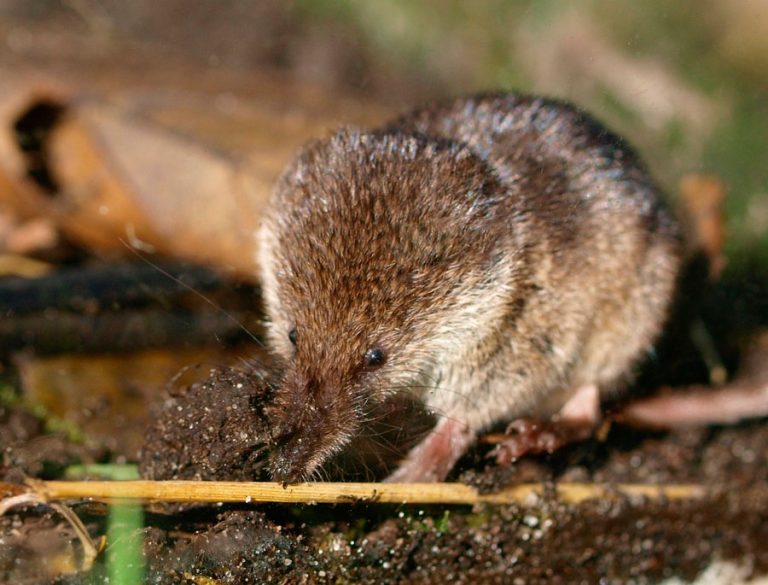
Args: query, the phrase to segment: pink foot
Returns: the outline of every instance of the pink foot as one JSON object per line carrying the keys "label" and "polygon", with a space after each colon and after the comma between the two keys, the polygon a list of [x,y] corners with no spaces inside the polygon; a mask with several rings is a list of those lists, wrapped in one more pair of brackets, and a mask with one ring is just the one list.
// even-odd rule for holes
{"label": "pink foot", "polygon": [[465,424],[453,419],[441,418],[433,430],[416,446],[409,453],[399,468],[384,481],[391,483],[410,483],[443,481],[458,460],[475,440],[475,434]]}
{"label": "pink foot", "polygon": [[518,419],[510,424],[506,431],[510,436],[497,445],[491,453],[499,465],[509,465],[524,455],[528,455],[544,453],[551,454],[565,445],[583,440],[589,437],[595,427],[587,422],[571,423],[550,421],[542,423],[528,419]]}
{"label": "pink foot", "polygon": [[497,464],[508,465],[527,454],[552,453],[567,444],[583,440],[590,436],[599,419],[599,393],[596,385],[586,385],[578,388],[559,412],[550,421],[542,422],[525,419],[515,420],[509,425],[506,432],[510,436],[505,439],[491,452],[491,456],[496,458]]}

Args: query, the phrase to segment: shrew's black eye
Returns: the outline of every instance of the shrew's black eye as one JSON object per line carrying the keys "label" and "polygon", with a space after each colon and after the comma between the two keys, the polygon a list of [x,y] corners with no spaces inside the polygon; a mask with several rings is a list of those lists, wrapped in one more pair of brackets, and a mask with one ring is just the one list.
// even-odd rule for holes
{"label": "shrew's black eye", "polygon": [[297,332],[296,328],[294,328],[289,331],[288,336],[290,342],[295,346],[297,342]]}
{"label": "shrew's black eye", "polygon": [[385,360],[385,355],[382,349],[377,347],[375,347],[367,350],[365,354],[365,359],[366,365],[372,367],[379,366],[383,364]]}

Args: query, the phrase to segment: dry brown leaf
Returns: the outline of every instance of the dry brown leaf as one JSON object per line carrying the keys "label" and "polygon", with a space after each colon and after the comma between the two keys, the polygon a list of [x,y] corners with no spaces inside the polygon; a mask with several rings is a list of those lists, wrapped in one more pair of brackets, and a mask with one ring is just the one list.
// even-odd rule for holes
{"label": "dry brown leaf", "polygon": [[53,248],[59,242],[58,234],[52,221],[45,218],[34,218],[16,225],[6,233],[1,236],[2,242],[2,247],[9,252],[15,254],[30,254]]}
{"label": "dry brown leaf", "polygon": [[47,214],[48,201],[44,191],[28,178],[28,162],[24,151],[19,143],[17,125],[33,104],[60,103],[69,98],[66,89],[52,78],[43,78],[33,73],[0,67],[0,84],[4,88],[0,100],[0,201],[4,202],[23,218],[43,216]]}
{"label": "dry brown leaf", "polygon": [[260,211],[269,195],[269,183],[236,160],[190,140],[106,105],[94,103],[79,107],[51,136],[51,166],[62,186],[61,197],[69,210],[62,222],[69,233],[97,248],[119,248],[126,242],[137,248],[233,269],[245,275],[254,273],[253,233],[258,224]]}
{"label": "dry brown leaf", "polygon": [[[102,254],[128,254],[125,242],[139,249],[210,264],[253,279],[255,250],[254,232],[274,181],[299,146],[311,137],[321,136],[342,123],[358,124],[381,120],[384,109],[316,88],[299,86],[276,75],[260,73],[236,74],[194,68],[182,63],[144,62],[145,67],[121,65],[120,55],[105,55],[102,60],[90,55],[86,59],[45,66],[33,75],[15,65],[4,67],[0,56],[0,81],[7,81],[8,94],[0,103],[0,196],[24,215],[51,218],[67,237]],[[22,119],[41,141],[32,152],[22,150],[17,126]],[[45,177],[30,177],[30,169],[42,163]],[[41,128],[33,127],[38,115]]]}
{"label": "dry brown leaf", "polygon": [[724,206],[726,194],[726,187],[717,176],[692,174],[683,177],[680,181],[679,188],[680,200],[688,225],[690,246],[696,251],[702,252],[709,261],[710,278],[716,281],[725,266],[726,260],[723,250],[726,237],[725,227]]}
{"label": "dry brown leaf", "polygon": [[50,271],[52,267],[50,264],[17,254],[0,253],[0,277],[11,276],[18,276],[28,278],[33,278],[44,275]]}

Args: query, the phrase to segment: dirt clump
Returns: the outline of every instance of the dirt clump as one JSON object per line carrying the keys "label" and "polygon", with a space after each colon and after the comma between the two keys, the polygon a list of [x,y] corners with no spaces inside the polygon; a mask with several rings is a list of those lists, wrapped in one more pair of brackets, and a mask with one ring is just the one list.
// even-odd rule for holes
{"label": "dirt clump", "polygon": [[265,465],[270,433],[263,410],[273,389],[273,374],[264,368],[254,366],[237,369],[231,368],[214,369],[206,380],[172,391],[158,406],[148,427],[147,437],[139,458],[139,471],[143,478],[158,480],[182,479],[193,480],[250,480],[267,479]]}

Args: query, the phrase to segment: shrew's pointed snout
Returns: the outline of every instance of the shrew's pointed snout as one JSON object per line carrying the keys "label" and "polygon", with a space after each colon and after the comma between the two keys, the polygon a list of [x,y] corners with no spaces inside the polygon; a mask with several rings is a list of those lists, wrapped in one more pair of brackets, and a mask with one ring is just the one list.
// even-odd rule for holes
{"label": "shrew's pointed snout", "polygon": [[270,472],[274,480],[289,483],[294,483],[306,479],[320,463],[318,455],[322,449],[317,437],[306,433],[297,425],[292,425],[292,429],[282,433],[276,437],[277,448],[273,451],[269,464]]}
{"label": "shrew's pointed snout", "polygon": [[330,395],[317,392],[308,392],[306,384],[293,388],[293,392],[284,386],[276,404],[270,409],[269,416],[273,431],[273,449],[269,465],[271,475],[275,480],[289,483],[308,479],[331,455],[339,451],[348,441],[351,433],[350,427],[355,425],[346,401],[338,399],[338,395]]}

